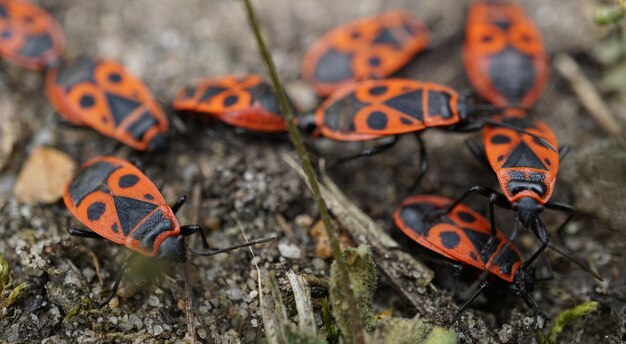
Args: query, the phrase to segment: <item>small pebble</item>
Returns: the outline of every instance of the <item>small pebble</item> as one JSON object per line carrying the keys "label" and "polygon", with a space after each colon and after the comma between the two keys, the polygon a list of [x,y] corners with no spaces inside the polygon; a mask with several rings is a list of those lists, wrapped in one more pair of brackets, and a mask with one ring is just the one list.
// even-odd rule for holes
{"label": "small pebble", "polygon": [[278,249],[281,255],[284,257],[292,259],[299,259],[301,256],[301,251],[299,247],[295,245],[283,242],[278,244]]}
{"label": "small pebble", "polygon": [[227,290],[227,294],[230,300],[237,301],[242,299],[243,295],[242,291],[240,289],[236,288],[231,288]]}
{"label": "small pebble", "polygon": [[254,299],[255,298],[258,296],[258,291],[256,290],[252,290],[249,294],[250,298]]}
{"label": "small pebble", "polygon": [[143,327],[143,323],[139,316],[135,314],[131,314],[129,317],[129,323],[134,327],[137,329],[141,329]]}
{"label": "small pebble", "polygon": [[312,261],[313,266],[315,270],[320,271],[325,271],[327,268],[327,264],[325,260],[320,258],[314,258]]}
{"label": "small pebble", "polygon": [[153,335],[156,336],[157,336],[164,332],[164,328],[160,325],[155,325],[153,329]]}
{"label": "small pebble", "polygon": [[109,301],[109,307],[113,309],[117,308],[119,305],[119,298],[116,296]]}
{"label": "small pebble", "polygon": [[110,318],[109,316],[108,321],[114,325],[117,325],[118,323],[118,318],[113,316],[111,317]]}
{"label": "small pebble", "polygon": [[159,306],[160,302],[159,298],[155,295],[150,295],[148,299],[148,303],[150,306],[155,307]]}
{"label": "small pebble", "polygon": [[89,267],[85,267],[81,272],[82,274],[88,282],[91,282],[96,275],[96,274],[95,270]]}

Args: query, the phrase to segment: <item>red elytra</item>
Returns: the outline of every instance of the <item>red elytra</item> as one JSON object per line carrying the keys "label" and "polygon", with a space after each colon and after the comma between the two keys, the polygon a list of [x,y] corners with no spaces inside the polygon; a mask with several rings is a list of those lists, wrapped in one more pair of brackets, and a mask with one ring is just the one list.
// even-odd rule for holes
{"label": "red elytra", "polygon": [[496,106],[522,107],[527,108],[532,106],[540,96],[547,82],[549,72],[548,67],[548,60],[540,32],[521,6],[515,4],[496,1],[485,1],[479,0],[473,2],[469,10],[466,28],[466,36],[463,48],[463,60],[466,72],[472,85],[480,96]]}
{"label": "red elytra", "polygon": [[465,205],[460,205],[454,208],[452,212],[444,215],[428,217],[447,208],[453,201],[447,198],[431,195],[420,195],[406,198],[394,213],[394,221],[396,225],[403,233],[422,246],[451,260],[483,270],[487,270],[492,274],[509,283],[514,283],[516,275],[522,264],[522,258],[517,248],[512,244],[508,244],[508,238],[498,229],[495,241],[488,250],[482,253],[491,235],[490,223],[485,217]]}
{"label": "red elytra", "polygon": [[88,126],[105,135],[113,138],[135,149],[151,151],[164,148],[168,137],[169,121],[147,87],[139,80],[132,75],[120,64],[112,60],[83,56],[63,63],[49,71],[46,77],[46,95],[61,116],[71,123],[80,126]]}
{"label": "red elytra", "polygon": [[[252,131],[267,132],[271,133],[278,132],[283,132],[287,130],[285,121],[281,113],[277,98],[273,88],[258,75],[233,76],[230,75],[201,80],[180,90],[176,96],[172,105],[175,110],[206,114],[234,126]],[[296,112],[295,107],[290,103],[292,110]]]}
{"label": "red elytra", "polygon": [[394,10],[348,22],[329,31],[313,44],[304,57],[301,70],[302,77],[311,83],[318,95],[327,96],[339,88],[355,81],[365,80],[371,78],[384,78],[394,73],[411,61],[414,56],[425,48],[430,43],[430,33],[428,29],[416,16],[404,11]]}
{"label": "red elytra", "polygon": [[21,0],[0,0],[0,56],[9,62],[23,67],[39,71],[53,65],[60,59],[65,43],[64,35],[58,23],[45,11],[39,7],[27,1]]}

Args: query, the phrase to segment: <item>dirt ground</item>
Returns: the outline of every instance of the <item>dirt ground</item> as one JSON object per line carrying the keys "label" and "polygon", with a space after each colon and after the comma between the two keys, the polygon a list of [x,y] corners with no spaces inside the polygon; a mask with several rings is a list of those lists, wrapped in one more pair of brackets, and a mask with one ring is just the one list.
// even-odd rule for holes
{"label": "dirt ground", "polygon": [[[91,130],[70,128],[58,123],[44,95],[42,76],[1,62],[0,83],[0,125],[6,126],[8,120],[19,134],[0,176],[0,251],[9,264],[15,282],[28,282],[28,288],[0,321],[0,343],[181,342],[189,330],[184,308],[184,268],[166,266],[162,275],[149,268],[152,279],[136,277],[125,283],[110,307],[95,309],[95,305],[110,289],[114,274],[129,252],[112,244],[68,237],[66,227],[78,225],[60,203],[34,207],[14,200],[12,190],[18,173],[33,148],[44,145],[66,152],[77,162],[102,154],[139,158],[168,201],[173,203],[183,193],[191,197],[179,215],[180,223],[200,223],[210,230],[209,241],[217,247],[240,243],[246,237],[280,236],[279,241],[254,248],[256,259],[246,250],[209,258],[195,257],[187,274],[193,293],[197,340],[201,342],[264,342],[254,264],[277,273],[279,284],[286,285],[284,271],[328,277],[330,261],[314,256],[314,242],[307,231],[318,215],[305,183],[281,158],[284,153],[294,154],[288,139],[271,140],[237,134],[232,128],[216,123],[203,124],[187,119],[177,120],[177,129],[167,153],[150,155],[122,148]],[[574,204],[579,213],[568,227],[564,245],[600,273],[606,281],[598,282],[569,262],[551,253],[547,255],[555,271],[555,279],[541,285],[533,295],[551,316],[589,299],[601,302],[600,310],[567,328],[560,340],[573,343],[619,343],[625,339],[626,289],[624,230],[626,223],[626,153],[593,120],[563,78],[552,68],[549,85],[534,111],[555,130],[560,143],[571,145],[573,152],[563,161],[553,200]],[[266,74],[239,1],[211,0],[111,0],[107,1],[39,0],[59,21],[67,37],[66,56],[88,53],[118,59],[146,84],[165,105],[182,85],[200,77],[236,73]],[[420,1],[255,0],[259,16],[287,91],[303,109],[313,108],[318,101],[306,83],[298,79],[300,62],[306,49],[319,35],[336,24],[386,9],[401,8],[417,13],[433,30],[433,45],[397,75],[446,84],[460,90],[470,88],[460,61],[466,3],[455,0]],[[388,154],[347,164],[331,173],[334,180],[354,202],[386,229],[392,229],[391,213],[406,192],[418,167],[414,142],[407,138]],[[546,1],[529,0],[522,3],[542,31],[551,57],[563,52],[573,56],[593,82],[598,84],[617,62],[599,59],[597,52],[604,48],[608,30],[596,27],[590,17],[598,3],[593,0]],[[493,175],[478,163],[462,145],[466,138],[480,139],[478,134],[449,134],[430,130],[425,136],[431,166],[421,191],[455,197],[473,185],[497,186]],[[529,343],[535,340],[530,324],[532,313],[519,298],[497,296],[480,298],[454,327],[461,342]],[[436,267],[438,293],[427,293],[424,303],[442,308],[427,307],[423,317],[440,324],[455,312],[454,293],[465,286]],[[411,317],[416,314],[383,278],[374,304],[377,311],[391,309],[395,315]],[[624,93],[599,87],[622,126],[626,124]],[[312,143],[320,154],[331,158],[359,149],[336,143]],[[519,241],[524,252],[531,252],[535,241],[528,232]],[[563,217],[546,213],[544,219],[552,229]],[[476,198],[467,203],[483,211],[486,201]],[[500,224],[513,223],[508,213],[498,218]],[[290,245],[291,250],[277,250],[280,245]]]}

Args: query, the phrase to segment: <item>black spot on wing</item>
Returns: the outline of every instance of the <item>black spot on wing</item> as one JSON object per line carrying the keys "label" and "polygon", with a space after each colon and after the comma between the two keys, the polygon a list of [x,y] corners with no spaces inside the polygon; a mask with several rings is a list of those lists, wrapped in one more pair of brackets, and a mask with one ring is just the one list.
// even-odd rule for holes
{"label": "black spot on wing", "polygon": [[503,167],[507,168],[524,167],[528,167],[543,170],[548,170],[547,168],[532,150],[523,140],[518,145],[513,151],[510,155],[507,160],[503,165]]}
{"label": "black spot on wing", "polygon": [[132,238],[140,241],[142,248],[153,251],[155,239],[161,234],[171,230],[171,222],[165,216],[161,210],[157,210],[150,215],[131,235]]}
{"label": "black spot on wing", "polygon": [[460,237],[457,232],[451,231],[446,231],[439,234],[442,245],[446,248],[451,250],[457,248],[460,242]]}
{"label": "black spot on wing", "polygon": [[7,15],[6,8],[2,5],[0,5],[0,18],[5,18],[9,17]]}
{"label": "black spot on wing", "polygon": [[79,103],[80,107],[84,109],[88,109],[92,108],[95,104],[95,100],[93,96],[86,94],[80,98]]}
{"label": "black spot on wing", "polygon": [[144,199],[150,200],[154,200],[154,196],[150,194],[145,194],[144,197]]}
{"label": "black spot on wing", "polygon": [[496,26],[504,31],[508,31],[512,23],[508,20],[494,20],[492,23]]}
{"label": "black spot on wing", "polygon": [[493,136],[490,141],[493,144],[497,144],[495,145],[502,144],[506,144],[511,142],[511,138],[508,136],[499,134]]}
{"label": "black spot on wing", "polygon": [[470,255],[469,253],[471,259],[475,260],[473,261],[478,261],[478,258],[476,254],[474,253],[476,252],[470,251]]}
{"label": "black spot on wing", "polygon": [[468,212],[464,211],[458,211],[456,214],[460,220],[467,223],[471,223],[476,221],[476,219],[474,215]]}
{"label": "black spot on wing", "polygon": [[104,184],[106,184],[107,178],[120,167],[107,162],[98,162],[80,170],[77,175],[72,181],[69,187],[69,193],[77,208],[83,199],[89,194],[98,189]]}
{"label": "black spot on wing", "polygon": [[52,39],[49,34],[45,33],[47,34],[36,36],[29,36],[24,44],[20,50],[20,55],[30,58],[36,58],[41,56],[51,49],[53,47],[53,43]]}
{"label": "black spot on wing", "polygon": [[117,224],[118,223],[113,223],[113,225],[111,227],[111,231],[114,233],[118,233],[119,228]]}
{"label": "black spot on wing", "polygon": [[320,57],[316,66],[314,74],[316,79],[322,82],[329,83],[336,83],[353,78],[352,65],[352,55],[340,52],[334,49],[330,49],[327,53]]}
{"label": "black spot on wing", "polygon": [[383,85],[384,86],[379,86],[373,87],[368,90],[368,93],[371,95],[377,95],[384,94],[388,89],[388,87]]}
{"label": "black spot on wing", "polygon": [[[379,57],[375,56],[368,58],[368,64],[371,66],[376,67],[380,65],[382,61],[381,60]],[[371,75],[374,76],[376,75]]]}
{"label": "black spot on wing", "polygon": [[142,140],[146,132],[159,123],[154,116],[153,117],[151,112],[145,110],[137,120],[132,123],[127,127],[127,131],[137,140]]}
{"label": "black spot on wing", "polygon": [[124,188],[129,188],[135,185],[136,185],[139,180],[139,176],[132,174],[127,174],[120,177],[120,178],[118,182],[119,187]]}
{"label": "black spot on wing", "polygon": [[382,130],[386,128],[388,120],[387,115],[384,113],[379,111],[375,111],[375,112],[370,113],[367,119],[367,126],[374,130]]}
{"label": "black spot on wing", "polygon": [[122,81],[122,75],[116,72],[112,72],[114,73],[110,73],[108,76],[109,81],[116,84]]}
{"label": "black spot on wing", "polygon": [[115,196],[113,197],[117,213],[124,235],[128,235],[132,229],[157,207],[157,205],[141,201],[136,199],[120,196]]}
{"label": "black spot on wing", "polygon": [[231,95],[227,97],[226,97],[223,102],[223,106],[228,107],[229,107],[237,103],[239,99],[240,98],[236,95]]}
{"label": "black spot on wing", "polygon": [[102,202],[95,202],[91,204],[90,204],[87,210],[87,216],[90,222],[98,221],[105,212],[106,210],[106,204]]}
{"label": "black spot on wing", "polygon": [[[111,113],[115,122],[117,126],[141,105],[141,103],[133,100],[110,93],[106,93],[106,97],[109,107]],[[140,118],[138,122],[142,119]]]}
{"label": "black spot on wing", "polygon": [[551,163],[549,159],[547,158],[545,158],[544,161],[547,166],[551,166]]}
{"label": "black spot on wing", "polygon": [[389,106],[418,120],[423,122],[423,106],[422,102],[423,90],[414,90],[416,91],[411,91],[390,99],[385,102],[385,105]]}

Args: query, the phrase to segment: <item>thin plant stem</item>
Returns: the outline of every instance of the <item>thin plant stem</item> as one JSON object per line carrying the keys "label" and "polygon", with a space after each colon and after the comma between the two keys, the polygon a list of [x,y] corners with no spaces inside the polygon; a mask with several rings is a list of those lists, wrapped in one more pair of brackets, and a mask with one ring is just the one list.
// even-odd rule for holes
{"label": "thin plant stem", "polygon": [[244,0],[245,8],[247,14],[248,20],[257,42],[260,54],[271,78],[278,99],[281,111],[286,120],[290,138],[295,147],[315,200],[322,220],[331,245],[332,252],[338,267],[343,293],[351,321],[352,334],[344,334],[346,339],[351,338],[357,343],[364,343],[363,325],[360,316],[355,297],[352,290],[347,265],[343,255],[333,227],[327,205],[322,197],[317,179],[307,151],[304,144],[301,136],[294,122],[294,117],[288,100],[278,76],[272,57],[265,43],[260,31],[260,27],[250,0]]}

